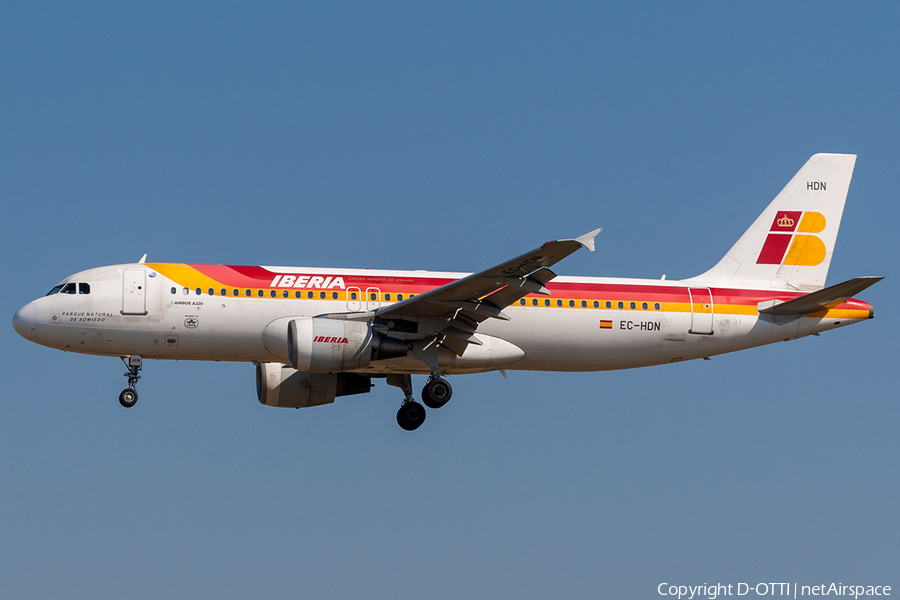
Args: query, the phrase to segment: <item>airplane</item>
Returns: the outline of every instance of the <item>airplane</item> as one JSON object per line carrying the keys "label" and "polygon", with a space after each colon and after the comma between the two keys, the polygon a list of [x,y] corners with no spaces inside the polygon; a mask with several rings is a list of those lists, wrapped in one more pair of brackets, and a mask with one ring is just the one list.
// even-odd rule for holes
{"label": "airplane", "polygon": [[[579,237],[546,242],[536,249],[478,273],[157,263],[140,262],[88,269],[65,278],[46,295],[24,305],[13,317],[13,328],[25,339],[58,350],[122,358],[129,383],[119,396],[121,406],[134,407],[143,359],[251,362],[256,366],[257,400],[266,406],[300,408],[330,404],[338,397],[369,392],[379,377],[404,393],[396,422],[412,432],[425,422],[426,410],[442,408],[453,394],[446,376],[489,371],[602,371],[682,362],[807,336],[874,318],[873,305],[852,297],[883,278],[861,277],[824,287],[856,159],[853,154],[817,154],[812,156],[717,264],[700,275],[682,281],[559,276],[549,268],[581,248],[594,252],[597,229]],[[413,396],[412,375],[427,375],[420,403]]]}

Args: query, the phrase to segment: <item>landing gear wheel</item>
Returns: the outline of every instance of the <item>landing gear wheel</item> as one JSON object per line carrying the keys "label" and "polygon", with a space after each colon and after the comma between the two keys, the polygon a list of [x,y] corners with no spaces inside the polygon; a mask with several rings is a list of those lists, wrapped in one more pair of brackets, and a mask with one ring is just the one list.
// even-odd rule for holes
{"label": "landing gear wheel", "polygon": [[397,414],[397,421],[400,427],[407,431],[412,431],[418,428],[424,421],[426,417],[426,412],[423,406],[417,402],[410,401],[403,404],[400,408]]}
{"label": "landing gear wheel", "polygon": [[138,395],[135,389],[131,388],[126,388],[120,393],[119,397],[119,401],[122,406],[126,408],[130,408],[134,406],[138,399]]}
{"label": "landing gear wheel", "polygon": [[137,401],[138,397],[136,390],[136,384],[141,378],[140,373],[142,366],[142,357],[139,355],[132,355],[120,357],[128,370],[125,374],[128,380],[128,387],[121,392],[119,396],[119,401],[122,406],[126,408],[130,408],[134,406]]}
{"label": "landing gear wheel", "polygon": [[422,398],[423,402],[428,408],[437,409],[446,404],[450,399],[452,395],[452,388],[447,381],[439,378],[435,378],[428,381],[422,391]]}

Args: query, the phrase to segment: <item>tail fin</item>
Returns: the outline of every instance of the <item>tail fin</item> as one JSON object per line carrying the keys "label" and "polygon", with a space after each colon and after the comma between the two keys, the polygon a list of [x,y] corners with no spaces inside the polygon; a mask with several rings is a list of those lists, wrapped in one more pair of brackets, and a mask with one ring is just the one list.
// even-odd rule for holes
{"label": "tail fin", "polygon": [[715,267],[705,273],[687,281],[719,286],[752,287],[806,291],[814,291],[824,288],[857,155],[847,154],[817,154],[812,156]]}

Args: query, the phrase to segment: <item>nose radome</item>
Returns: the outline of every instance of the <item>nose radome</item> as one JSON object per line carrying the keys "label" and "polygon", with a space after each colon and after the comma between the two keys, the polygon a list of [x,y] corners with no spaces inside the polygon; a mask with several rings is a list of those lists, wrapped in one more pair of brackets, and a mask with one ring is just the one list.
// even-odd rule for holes
{"label": "nose radome", "polygon": [[16,312],[13,318],[13,326],[16,332],[29,341],[34,341],[36,330],[36,308],[34,303],[28,303]]}

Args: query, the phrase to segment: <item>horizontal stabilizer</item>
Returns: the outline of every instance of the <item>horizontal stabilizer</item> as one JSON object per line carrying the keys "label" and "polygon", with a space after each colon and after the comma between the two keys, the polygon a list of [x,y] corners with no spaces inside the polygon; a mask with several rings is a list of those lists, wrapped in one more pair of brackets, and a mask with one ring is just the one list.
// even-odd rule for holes
{"label": "horizontal stabilizer", "polygon": [[779,303],[763,308],[759,308],[759,313],[764,314],[782,316],[800,316],[828,309],[838,305],[860,292],[880,281],[884,277],[858,277],[788,301]]}

